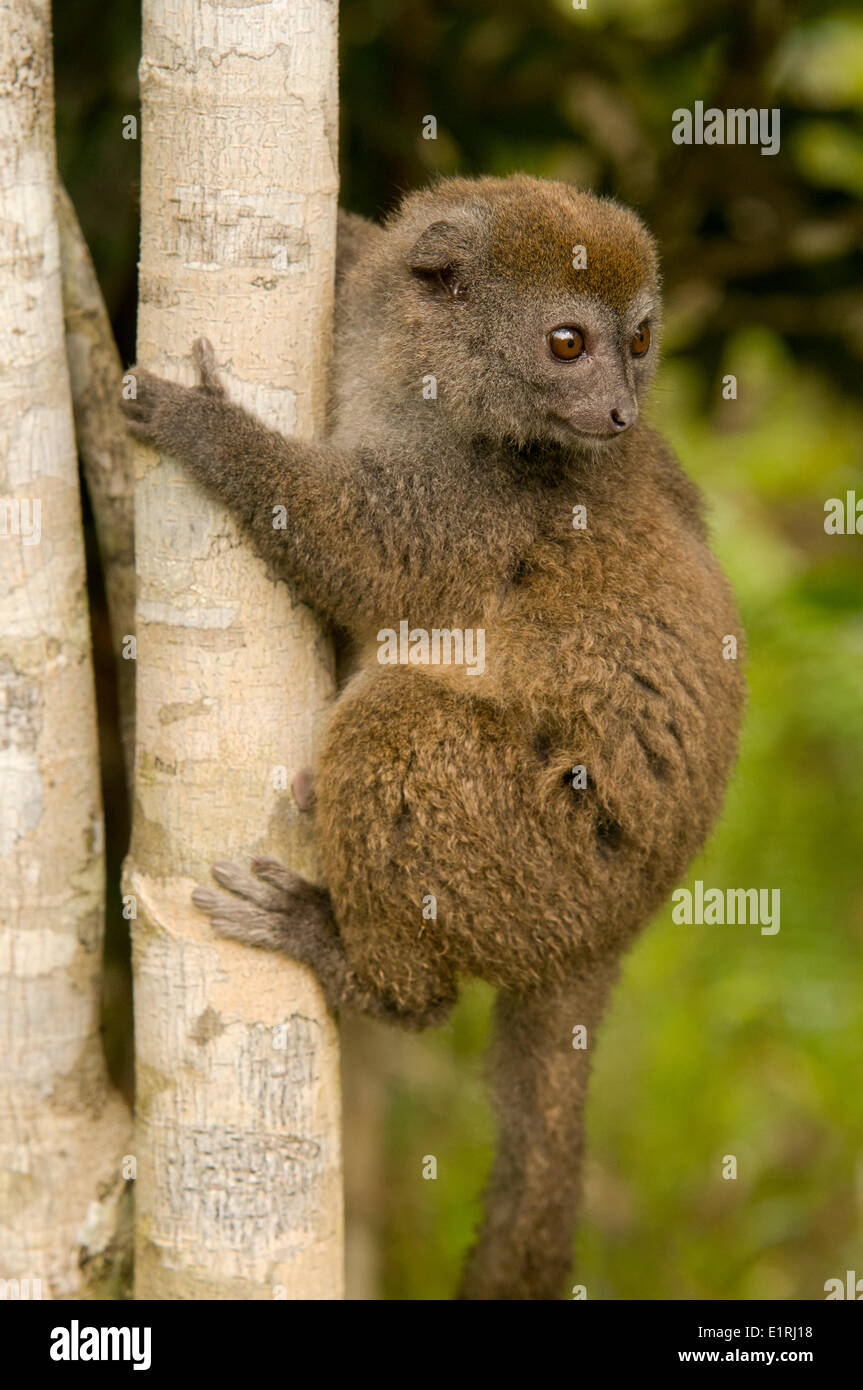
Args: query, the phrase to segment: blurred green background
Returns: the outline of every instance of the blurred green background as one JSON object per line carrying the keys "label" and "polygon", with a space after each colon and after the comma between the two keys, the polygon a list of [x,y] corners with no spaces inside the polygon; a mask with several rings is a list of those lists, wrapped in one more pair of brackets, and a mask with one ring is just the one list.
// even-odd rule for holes
{"label": "blurred green background", "polygon": [[[342,204],[371,216],[435,173],[529,172],[571,180],[633,203],[656,233],[663,253],[668,314],[666,350],[652,412],[709,498],[715,546],[735,586],[748,635],[750,703],[740,759],[722,822],[693,874],[712,886],[780,888],[783,920],[778,936],[762,936],[756,927],[678,927],[663,910],[631,956],[597,1047],[589,1114],[589,1159],[577,1274],[591,1298],[823,1298],[825,1280],[863,1266],[863,537],[824,534],[824,501],[863,488],[860,385],[863,354],[863,15],[849,4],[677,0],[591,0],[578,11],[568,0],[342,0]],[[350,1283],[355,1297],[449,1298],[477,1213],[493,1137],[481,1078],[490,992],[471,986],[447,1029],[418,1039],[349,1029],[347,1182],[353,1222]],[[136,0],[82,0],[54,8],[59,162],[90,244],[125,361],[134,360],[138,147],[119,138],[121,116],[138,110],[139,15]],[[674,146],[671,113],[699,99],[708,106],[781,108],[781,151],[771,158],[754,146]],[[89,526],[112,900],[128,825],[116,738],[111,649]],[[115,1077],[130,1090],[128,951],[120,920],[109,923],[105,1040]],[[723,1155],[737,1156],[738,1180],[721,1179]],[[438,118],[438,140],[421,139],[423,116]],[[737,400],[722,399],[723,374],[737,376]],[[437,1181],[421,1178],[426,1154],[438,1158]]]}

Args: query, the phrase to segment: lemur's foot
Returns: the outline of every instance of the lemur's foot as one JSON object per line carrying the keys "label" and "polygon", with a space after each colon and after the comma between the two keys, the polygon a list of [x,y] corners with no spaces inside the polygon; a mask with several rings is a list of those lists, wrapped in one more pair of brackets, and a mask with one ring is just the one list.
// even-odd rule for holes
{"label": "lemur's foot", "polygon": [[220,861],[212,866],[213,877],[229,892],[200,887],[191,894],[194,904],[209,915],[214,930],[220,935],[267,949],[281,951],[301,960],[309,960],[309,949],[313,940],[319,939],[322,930],[331,929],[332,917],[327,893],[270,857],[254,857],[251,862],[252,873],[229,861]]}
{"label": "lemur's foot", "polygon": [[212,865],[213,876],[228,892],[198,887],[192,894],[194,904],[208,914],[217,934],[251,945],[284,953],[314,970],[329,1007],[335,1012],[344,1006],[412,1028],[423,1028],[444,1020],[455,998],[454,980],[448,978],[431,984],[429,995],[418,1004],[395,999],[359,976],[349,964],[333,913],[329,894],[271,858],[257,857],[251,860],[251,872],[226,860]]}

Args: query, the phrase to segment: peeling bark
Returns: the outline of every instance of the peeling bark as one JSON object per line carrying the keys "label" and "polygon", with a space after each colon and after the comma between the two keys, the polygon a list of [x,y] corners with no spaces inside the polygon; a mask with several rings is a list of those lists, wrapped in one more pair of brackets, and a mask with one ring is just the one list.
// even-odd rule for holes
{"label": "peeling bark", "polygon": [[124,1267],[120,1162],[132,1139],[127,1108],[109,1086],[99,1030],[104,894],[103,829],[79,492],[69,384],[65,363],[57,228],[54,213],[55,169],[50,21],[48,0],[0,0],[0,434],[0,901],[3,913],[0,963],[0,1278],[39,1281],[42,1298],[96,1297],[109,1284],[120,1292]]}
{"label": "peeling bark", "polygon": [[[331,654],[314,620],[246,548],[225,512],[193,485],[175,462],[141,448],[135,508],[138,579],[137,743],[133,839],[125,880],[138,912],[133,928],[138,1086],[136,1292],[139,1299],[342,1298],[340,1102],[336,1032],[316,982],[303,967],[217,939],[189,897],[214,860],[262,849],[315,876],[310,829],[273,773],[305,766],[333,683]],[[191,0],[151,0],[144,8],[141,289],[138,361],[165,376],[191,383],[190,342],[202,333],[213,341],[228,393],[283,431],[309,436],[322,427],[331,330],[336,208],[336,7],[324,1],[264,0],[249,10]]]}

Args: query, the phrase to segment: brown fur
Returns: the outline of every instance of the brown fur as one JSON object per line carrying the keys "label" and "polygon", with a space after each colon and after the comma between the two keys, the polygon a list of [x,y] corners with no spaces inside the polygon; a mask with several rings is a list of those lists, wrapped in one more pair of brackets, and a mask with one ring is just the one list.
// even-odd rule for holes
{"label": "brown fur", "polygon": [[[591,1043],[622,954],[684,873],[717,816],[736,748],[744,691],[738,662],[723,659],[723,637],[741,633],[728,587],[706,545],[698,495],[659,436],[640,422],[614,437],[608,414],[621,406],[633,420],[655,370],[660,311],[654,243],[630,211],[561,185],[522,178],[451,181],[408,198],[382,230],[350,219],[341,263],[332,422],[327,442],[313,446],[275,435],[221,395],[210,350],[198,348],[203,385],[190,391],[140,372],[138,401],[127,406],[131,429],[179,456],[236,511],[263,550],[327,619],[351,634],[357,667],[337,702],[315,771],[315,813],[327,894],[266,860],[251,875],[225,864],[215,874],[229,894],[200,889],[196,897],[220,931],[287,951],[317,968],[331,1006],[352,1005],[412,1028],[445,1018],[460,974],[481,977],[500,988],[493,1083],[501,1138],[479,1240],[467,1263],[462,1297],[531,1299],[559,1297],[568,1267],[577,1197],[589,1052],[572,1049],[572,1029],[586,1023]],[[404,619],[414,628],[484,628],[486,673],[450,666],[377,664],[377,632]],[[582,325],[591,348],[576,364],[552,361],[545,334],[557,323]],[[642,319],[655,336],[649,361],[633,361],[628,343]],[[571,247],[587,245],[588,273],[572,271]],[[291,531],[273,531],[271,508],[286,505]],[[437,920],[424,921],[420,906],[428,893],[437,898]],[[572,529],[572,508],[587,506],[587,530]],[[438,400],[422,398],[426,374],[438,377]],[[575,765],[588,769],[588,787],[572,790]]]}
{"label": "brown fur", "polygon": [[[609,199],[598,200],[590,195],[573,196],[571,190],[550,184],[550,194],[561,188],[553,204],[538,202],[533,195],[533,180],[524,180],[523,189],[497,220],[491,247],[492,264],[500,273],[520,285],[551,290],[561,283],[561,268],[570,263],[565,283],[579,293],[598,296],[618,310],[631,300],[640,287],[656,280],[657,260],[653,239],[631,211]],[[584,270],[572,267],[574,249],[583,246],[590,249]]]}

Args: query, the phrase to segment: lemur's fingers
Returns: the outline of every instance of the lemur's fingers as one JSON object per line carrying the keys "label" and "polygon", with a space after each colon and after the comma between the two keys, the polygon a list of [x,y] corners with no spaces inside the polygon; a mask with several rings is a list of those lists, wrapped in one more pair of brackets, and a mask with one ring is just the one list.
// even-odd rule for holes
{"label": "lemur's fingers", "polygon": [[216,881],[224,888],[269,912],[283,911],[285,907],[284,893],[275,889],[251,874],[240,865],[224,860],[212,865],[211,871]]}
{"label": "lemur's fingers", "polygon": [[126,375],[135,379],[135,394],[133,398],[121,397],[120,404],[129,431],[138,438],[165,442],[166,428],[178,411],[182,411],[191,389],[166,380],[137,365],[130,368]]}
{"label": "lemur's fingers", "polygon": [[318,920],[322,923],[329,923],[331,919],[331,909],[327,892],[274,859],[266,856],[259,856],[252,859],[252,871],[263,881],[279,892],[281,900],[281,910],[306,920]]}
{"label": "lemur's fingers", "polygon": [[224,395],[224,388],[219,378],[215,360],[214,349],[208,339],[202,337],[195,340],[193,344],[193,358],[203,387],[212,394],[220,396]]}
{"label": "lemur's fingers", "polygon": [[141,422],[136,422],[127,418],[126,427],[130,434],[139,439],[150,442],[152,436],[152,427],[149,423]]}
{"label": "lemur's fingers", "polygon": [[241,866],[229,861],[219,861],[212,866],[213,876],[221,886],[265,912],[282,914],[304,920],[316,917],[320,914],[324,895],[320,889],[273,858],[266,856],[256,856],[251,863],[251,873]]}
{"label": "lemur's fingers", "polygon": [[192,894],[192,902],[210,917],[211,926],[219,935],[248,944],[276,950],[285,950],[287,942],[286,918],[281,914],[267,911],[246,900],[210,889],[198,888]]}
{"label": "lemur's fingers", "polygon": [[290,897],[307,897],[312,886],[304,878],[273,858],[266,856],[254,856],[251,862],[252,869],[259,879]]}
{"label": "lemur's fingers", "polygon": [[211,926],[219,935],[251,945],[286,954],[317,968],[322,944],[326,950],[327,942],[321,940],[321,927],[326,924],[320,902],[299,895],[288,895],[283,891],[267,890],[262,883],[259,891],[273,893],[282,905],[282,910],[272,910],[244,897],[207,888],[196,888],[192,895],[192,902],[210,917]]}
{"label": "lemur's fingers", "polygon": [[212,889],[199,887],[192,892],[192,902],[201,910],[209,914],[217,909],[226,896]]}

